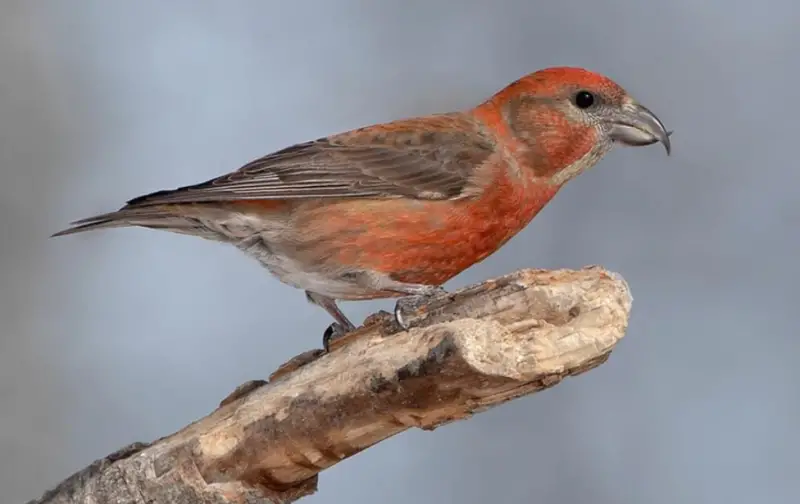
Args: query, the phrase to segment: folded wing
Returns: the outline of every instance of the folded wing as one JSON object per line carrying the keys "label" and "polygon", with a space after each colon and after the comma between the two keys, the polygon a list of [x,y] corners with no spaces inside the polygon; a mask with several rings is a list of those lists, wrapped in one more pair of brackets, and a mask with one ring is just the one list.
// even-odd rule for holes
{"label": "folded wing", "polygon": [[260,199],[392,197],[428,199],[457,198],[470,183],[477,167],[484,163],[493,152],[493,143],[481,135],[469,117],[459,114],[445,114],[369,127],[292,146],[257,159],[234,171],[199,184],[144,195],[128,202],[128,207],[134,206]]}

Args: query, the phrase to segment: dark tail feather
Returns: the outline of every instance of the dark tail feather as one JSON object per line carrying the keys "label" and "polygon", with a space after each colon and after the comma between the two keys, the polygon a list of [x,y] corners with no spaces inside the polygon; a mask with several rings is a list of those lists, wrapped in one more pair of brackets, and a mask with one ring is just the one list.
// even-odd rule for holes
{"label": "dark tail feather", "polygon": [[70,227],[52,234],[50,237],[56,237],[69,235],[91,230],[122,226],[127,225],[121,222],[108,219],[99,219],[89,222],[77,221],[70,223]]}
{"label": "dark tail feather", "polygon": [[145,207],[141,208],[124,208],[118,211],[97,215],[72,222],[68,228],[52,234],[51,237],[63,236],[87,231],[111,228],[136,226],[157,229],[163,229],[179,233],[187,228],[195,227],[197,223],[193,219],[177,216],[161,208],[155,207]]}

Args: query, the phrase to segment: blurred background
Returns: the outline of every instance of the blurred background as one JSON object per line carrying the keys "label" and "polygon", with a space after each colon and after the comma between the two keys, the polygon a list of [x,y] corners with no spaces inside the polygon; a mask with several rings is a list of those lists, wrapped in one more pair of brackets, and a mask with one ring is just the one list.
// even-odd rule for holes
{"label": "blurred background", "polygon": [[[552,389],[429,433],[409,430],[322,473],[319,493],[302,502],[383,502],[700,503],[799,502],[800,332],[797,319],[798,238],[797,92],[800,6],[795,1],[677,0],[670,2],[592,1],[274,1],[140,0],[135,2],[3,0],[0,11],[0,502],[10,504],[35,498],[79,468],[130,442],[154,440],[206,414],[240,382],[265,376],[286,359],[318,344],[329,317],[233,248],[193,238],[140,229],[115,230],[50,240],[47,236],[75,219],[116,208],[132,196],[207,179],[290,144],[375,122],[470,107],[525,73],[551,65],[581,65],[613,77],[674,129],[672,157],[659,148],[617,150],[572,183],[526,229],[498,253],[447,284],[451,288],[526,267],[575,268],[594,263],[622,273],[631,285],[635,301],[627,335],[606,365]],[[393,305],[388,302],[343,304],[354,321]]]}

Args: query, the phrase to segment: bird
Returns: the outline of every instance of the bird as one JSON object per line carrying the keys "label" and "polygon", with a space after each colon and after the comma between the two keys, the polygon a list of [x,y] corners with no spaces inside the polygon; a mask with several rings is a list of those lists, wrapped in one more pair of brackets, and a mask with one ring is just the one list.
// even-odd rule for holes
{"label": "bird", "polygon": [[580,67],[546,67],[520,77],[473,107],[373,124],[292,145],[250,161],[236,170],[196,184],[148,193],[130,200],[118,210],[78,220],[51,236],[62,236],[92,230],[133,226],[194,236],[234,246],[257,261],[282,282],[304,291],[308,301],[322,308],[334,319],[322,337],[326,352],[332,340],[357,329],[337,304],[342,301],[396,298],[394,318],[405,329],[404,307],[445,291],[442,284],[495,252],[528,225],[567,182],[597,164],[616,145],[637,147],[661,143],[669,156],[671,134],[659,118],[608,76]]}

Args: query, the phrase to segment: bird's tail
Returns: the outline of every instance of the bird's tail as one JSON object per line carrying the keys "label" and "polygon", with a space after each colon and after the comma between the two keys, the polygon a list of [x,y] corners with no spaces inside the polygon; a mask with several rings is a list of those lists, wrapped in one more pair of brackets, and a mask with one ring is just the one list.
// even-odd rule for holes
{"label": "bird's tail", "polygon": [[117,211],[97,215],[72,222],[68,228],[55,233],[50,237],[55,237],[102,229],[124,227],[144,227],[154,229],[160,229],[183,234],[197,234],[198,226],[197,220],[191,217],[179,215],[166,206],[148,206],[146,207],[124,207]]}

